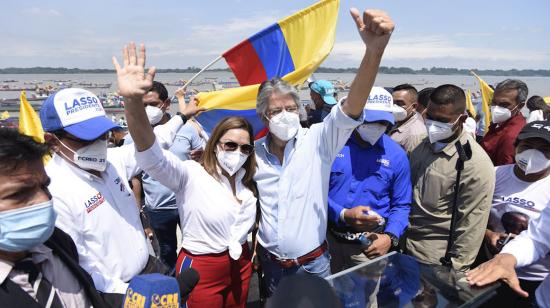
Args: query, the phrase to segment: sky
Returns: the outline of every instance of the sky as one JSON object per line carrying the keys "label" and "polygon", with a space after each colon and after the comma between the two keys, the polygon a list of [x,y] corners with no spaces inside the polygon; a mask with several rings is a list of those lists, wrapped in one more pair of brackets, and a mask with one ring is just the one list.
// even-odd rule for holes
{"label": "sky", "polygon": [[[120,50],[125,43],[132,41],[145,44],[148,52],[148,65],[160,68],[185,68],[190,66],[203,67],[222,53],[246,38],[279,20],[314,3],[314,0],[203,0],[199,1],[191,0],[94,0],[90,1],[72,0],[3,0],[0,15],[0,68],[41,66],[79,68],[112,68],[111,59],[113,55],[120,57]],[[384,9],[393,19],[397,26],[381,62],[385,66],[401,66],[415,68],[446,67],[488,69],[550,69],[550,0],[511,1],[507,0],[371,0],[367,1],[341,0],[334,48],[322,67],[357,67],[365,48],[349,15],[349,7]],[[226,68],[225,62],[221,61],[215,67]]]}

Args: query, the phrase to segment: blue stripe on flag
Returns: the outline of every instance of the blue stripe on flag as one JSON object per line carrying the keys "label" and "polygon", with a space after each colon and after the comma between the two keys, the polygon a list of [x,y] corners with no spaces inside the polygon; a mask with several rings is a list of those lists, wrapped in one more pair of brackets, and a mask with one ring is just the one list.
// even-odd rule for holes
{"label": "blue stripe on flag", "polygon": [[278,23],[277,23],[250,37],[248,40],[251,43],[263,65],[268,79],[272,79],[274,77],[282,77],[289,73],[294,71],[295,67],[290,52],[283,34]]}

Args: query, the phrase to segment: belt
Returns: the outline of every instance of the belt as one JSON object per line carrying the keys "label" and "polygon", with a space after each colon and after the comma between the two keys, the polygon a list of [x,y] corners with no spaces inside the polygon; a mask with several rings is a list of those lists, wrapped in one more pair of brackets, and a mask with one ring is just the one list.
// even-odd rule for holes
{"label": "belt", "polygon": [[287,259],[279,258],[270,252],[266,251],[270,259],[279,265],[284,268],[290,268],[296,266],[300,266],[308,263],[314,260],[324,254],[328,248],[328,244],[326,240],[322,245],[308,253],[295,259]]}

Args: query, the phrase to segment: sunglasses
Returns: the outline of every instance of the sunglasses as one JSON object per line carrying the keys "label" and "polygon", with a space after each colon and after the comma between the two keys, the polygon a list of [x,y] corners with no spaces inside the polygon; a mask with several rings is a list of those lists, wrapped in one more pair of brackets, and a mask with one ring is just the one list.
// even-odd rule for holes
{"label": "sunglasses", "polygon": [[254,149],[253,145],[247,144],[239,144],[235,142],[230,141],[226,142],[221,142],[220,140],[219,144],[221,144],[223,148],[224,151],[232,152],[237,150],[239,148],[241,153],[248,156],[249,155],[253,153]]}

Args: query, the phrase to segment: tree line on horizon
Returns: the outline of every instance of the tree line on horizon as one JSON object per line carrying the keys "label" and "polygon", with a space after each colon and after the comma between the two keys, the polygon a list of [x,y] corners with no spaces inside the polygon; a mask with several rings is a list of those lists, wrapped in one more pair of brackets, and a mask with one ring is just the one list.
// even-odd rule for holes
{"label": "tree line on horizon", "polygon": [[[391,67],[381,66],[378,73],[387,74],[400,74],[423,75],[470,75],[470,71],[475,71],[478,75],[491,76],[531,76],[550,77],[550,70],[518,69],[503,70],[499,69],[493,70],[464,69],[440,67],[425,68],[419,69],[414,69],[407,67]],[[10,67],[6,68],[0,68],[0,74],[79,74],[114,73],[113,69],[85,69],[57,67],[39,67],[23,68]],[[355,73],[358,68],[341,68],[319,67],[315,73]],[[157,73],[197,73],[201,69],[193,66],[182,69],[157,69]],[[210,69],[207,71],[218,72],[229,72],[229,69]]]}

